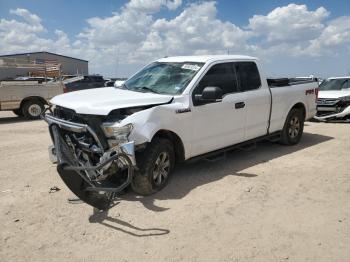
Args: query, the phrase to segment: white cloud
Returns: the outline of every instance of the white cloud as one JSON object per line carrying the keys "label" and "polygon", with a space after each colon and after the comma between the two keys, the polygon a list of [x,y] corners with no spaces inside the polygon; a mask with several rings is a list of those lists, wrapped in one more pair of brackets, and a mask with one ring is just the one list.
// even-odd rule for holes
{"label": "white cloud", "polygon": [[292,42],[304,41],[315,38],[320,35],[324,27],[323,20],[330,14],[324,7],[320,7],[314,11],[309,11],[306,5],[289,4],[289,5],[282,7],[278,7],[265,16],[261,15],[254,15],[249,21],[249,28],[253,30],[256,35],[263,35],[270,42],[277,42],[294,41]]}
{"label": "white cloud", "polygon": [[5,54],[15,52],[24,52],[48,50],[60,50],[64,53],[70,45],[68,36],[63,31],[57,30],[55,32],[57,39],[53,39],[43,38],[39,36],[39,33],[43,33],[47,31],[41,23],[41,19],[36,15],[31,13],[28,10],[19,8],[15,10],[10,10],[10,13],[18,16],[25,21],[0,19],[0,53]]}
{"label": "white cloud", "polygon": [[170,10],[174,10],[178,8],[182,3],[182,0],[131,0],[127,5],[128,8],[141,12],[150,13],[154,13],[159,11],[162,7],[166,7]]}
{"label": "white cloud", "polygon": [[326,27],[318,38],[311,40],[306,52],[309,52],[311,55],[320,56],[323,54],[335,54],[340,51],[346,51],[347,48],[350,42],[350,17],[340,17],[330,22]]}
{"label": "white cloud", "polygon": [[[113,75],[117,70],[119,75],[129,75],[136,70],[138,66],[165,55],[222,54],[228,50],[232,53],[240,53],[258,56],[272,64],[276,64],[274,69],[281,69],[277,65],[282,58],[301,59],[316,57],[331,57],[336,51],[349,53],[350,33],[350,16],[329,20],[329,13],[323,6],[313,10],[309,10],[306,5],[291,4],[277,8],[265,15],[256,15],[250,18],[247,27],[240,27],[230,22],[223,21],[218,18],[216,2],[210,1],[183,5],[181,0],[131,0],[116,12],[107,17],[95,17],[87,19],[87,26],[75,37],[69,37],[63,30],[55,30],[55,37],[44,37],[47,32],[40,17],[25,9],[9,10],[15,19],[0,19],[0,53],[25,52],[43,50],[74,56],[89,60],[91,71],[109,75]],[[181,14],[170,19],[160,18],[156,19],[154,15],[162,9],[174,10],[182,6]]]}
{"label": "white cloud", "polygon": [[202,3],[189,5],[182,13],[173,19],[169,20],[163,19],[159,19],[154,22],[148,35],[141,47],[136,51],[150,55],[158,54],[158,56],[171,55],[180,55],[204,53],[226,53],[227,49],[233,50],[248,51],[249,47],[246,42],[251,33],[243,30],[231,23],[227,22],[223,22],[217,18],[217,11],[215,2],[204,2]]}
{"label": "white cloud", "polygon": [[18,8],[14,10],[12,9],[11,8],[10,13],[18,16],[23,18],[24,21],[28,23],[29,27],[29,30],[35,32],[40,32],[44,30],[44,28],[41,24],[41,19],[35,14],[30,13],[29,11],[25,9]]}

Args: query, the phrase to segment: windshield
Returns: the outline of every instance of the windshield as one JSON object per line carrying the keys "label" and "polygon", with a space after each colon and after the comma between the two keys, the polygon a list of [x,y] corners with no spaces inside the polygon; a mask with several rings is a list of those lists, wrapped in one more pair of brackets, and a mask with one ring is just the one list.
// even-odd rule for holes
{"label": "windshield", "polygon": [[346,89],[350,89],[350,79],[330,79],[328,80],[324,80],[320,85],[319,89],[323,91],[339,90]]}
{"label": "windshield", "polygon": [[172,62],[154,62],[143,69],[124,83],[123,87],[129,90],[143,92],[152,92],[162,94],[180,94],[186,87],[203,65],[203,63],[187,62],[178,63]]}

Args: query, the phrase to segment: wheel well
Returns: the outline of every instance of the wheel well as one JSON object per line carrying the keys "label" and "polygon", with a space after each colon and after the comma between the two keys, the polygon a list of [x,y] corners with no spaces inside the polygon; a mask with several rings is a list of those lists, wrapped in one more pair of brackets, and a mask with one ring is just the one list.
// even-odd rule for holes
{"label": "wheel well", "polygon": [[171,141],[173,145],[175,153],[176,161],[179,162],[183,162],[185,159],[185,152],[183,143],[180,137],[175,133],[171,131],[167,130],[160,130],[153,136],[152,140],[156,137],[161,138],[165,138]]}
{"label": "wheel well", "polygon": [[37,96],[29,96],[31,97],[27,97],[22,100],[20,104],[20,108],[22,108],[22,107],[25,103],[29,101],[36,100],[42,102],[44,105],[48,103],[47,102],[44,98]]}
{"label": "wheel well", "polygon": [[296,109],[301,110],[302,114],[303,112],[304,119],[306,119],[306,112],[305,105],[302,103],[299,103],[295,104],[292,108],[292,109]]}

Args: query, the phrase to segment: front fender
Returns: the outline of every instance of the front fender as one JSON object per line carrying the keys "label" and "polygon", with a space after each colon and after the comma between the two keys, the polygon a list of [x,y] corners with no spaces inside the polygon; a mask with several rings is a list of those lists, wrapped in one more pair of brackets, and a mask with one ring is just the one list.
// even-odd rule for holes
{"label": "front fender", "polygon": [[183,109],[187,107],[181,103],[172,103],[174,104],[163,105],[155,107],[142,111],[136,113],[125,119],[125,123],[132,123],[134,126],[134,128],[130,135],[129,139],[135,141],[136,145],[142,144],[147,142],[151,142],[155,134],[159,131],[164,130],[169,131],[176,134],[180,138],[183,143],[184,149],[187,155],[190,151],[190,143],[192,132],[191,123],[192,115],[190,110],[179,113],[179,109]]}

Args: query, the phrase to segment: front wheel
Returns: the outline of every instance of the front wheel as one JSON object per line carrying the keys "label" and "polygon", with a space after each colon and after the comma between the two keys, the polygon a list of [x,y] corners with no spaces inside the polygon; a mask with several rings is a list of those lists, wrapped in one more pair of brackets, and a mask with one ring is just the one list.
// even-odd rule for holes
{"label": "front wheel", "polygon": [[293,145],[298,144],[300,140],[303,133],[304,123],[304,116],[302,111],[298,109],[295,108],[290,111],[288,115],[282,131],[280,141],[282,144],[289,145]]}
{"label": "front wheel", "polygon": [[168,139],[154,138],[151,143],[147,146],[145,150],[137,155],[137,163],[139,170],[135,172],[131,186],[134,192],[141,195],[149,195],[159,191],[167,185],[175,165],[175,156],[173,147],[172,143]]}

